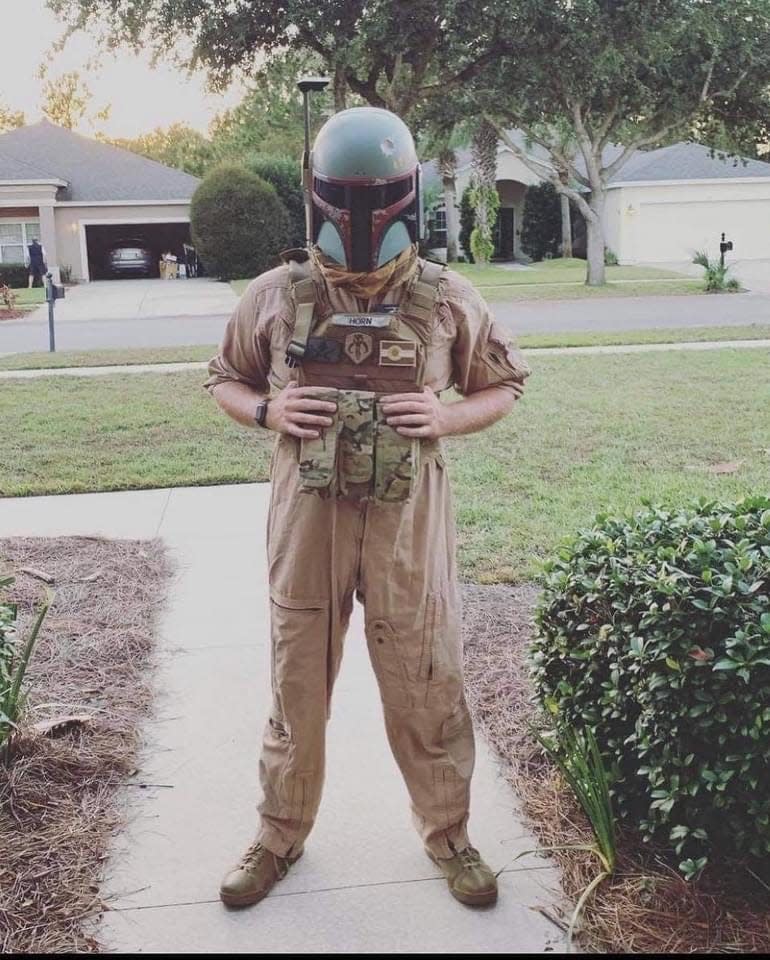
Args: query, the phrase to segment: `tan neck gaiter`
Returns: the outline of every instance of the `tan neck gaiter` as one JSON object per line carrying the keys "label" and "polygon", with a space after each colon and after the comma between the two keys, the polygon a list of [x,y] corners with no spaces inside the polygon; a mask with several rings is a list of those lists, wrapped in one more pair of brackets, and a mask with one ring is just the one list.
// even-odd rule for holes
{"label": "tan neck gaiter", "polygon": [[314,262],[330,286],[342,288],[355,296],[366,298],[374,298],[387,289],[392,288],[411,279],[417,268],[417,244],[412,244],[398,255],[373,272],[355,272],[347,271],[315,245],[310,250]]}

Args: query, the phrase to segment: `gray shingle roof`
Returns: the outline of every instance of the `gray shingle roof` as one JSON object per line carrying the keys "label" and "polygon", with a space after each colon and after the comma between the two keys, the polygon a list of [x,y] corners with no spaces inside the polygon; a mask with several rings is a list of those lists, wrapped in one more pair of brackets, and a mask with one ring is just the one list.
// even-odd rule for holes
{"label": "gray shingle roof", "polygon": [[757,160],[730,156],[723,159],[718,153],[712,157],[710,148],[694,143],[678,143],[673,145],[635,154],[614,178],[612,182],[717,179],[744,179],[750,177],[770,177],[770,163]]}
{"label": "gray shingle roof", "polygon": [[[649,151],[637,152],[612,179],[611,184],[633,181],[667,181],[709,179],[741,179],[749,177],[770,177],[770,163],[751,159],[744,160],[733,156],[722,159],[718,153],[713,158],[709,148],[699,144],[683,142]],[[429,161],[423,164],[423,178],[426,185],[440,182],[435,162]],[[620,154],[622,148],[616,145],[609,145],[605,150],[603,160],[607,165]],[[469,147],[456,150],[458,169],[470,162],[471,154]],[[509,135],[520,147],[525,148],[524,136],[521,131],[513,129],[508,131]],[[538,161],[547,159],[546,151],[537,145],[529,151]],[[577,158],[578,169],[584,169],[582,158]]]}
{"label": "gray shingle roof", "polygon": [[60,190],[58,200],[87,201],[122,201],[147,202],[169,200],[189,200],[200,182],[198,178],[117,147],[84,137],[67,129],[44,120],[0,135],[0,180],[39,179],[46,177],[65,181],[70,185]]}

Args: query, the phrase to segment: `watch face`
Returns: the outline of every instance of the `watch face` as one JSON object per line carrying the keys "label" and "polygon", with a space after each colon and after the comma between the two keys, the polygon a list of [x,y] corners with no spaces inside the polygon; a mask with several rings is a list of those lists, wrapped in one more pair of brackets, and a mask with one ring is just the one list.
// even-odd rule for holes
{"label": "watch face", "polygon": [[264,425],[267,409],[267,401],[261,401],[256,405],[255,416],[255,420],[260,426]]}

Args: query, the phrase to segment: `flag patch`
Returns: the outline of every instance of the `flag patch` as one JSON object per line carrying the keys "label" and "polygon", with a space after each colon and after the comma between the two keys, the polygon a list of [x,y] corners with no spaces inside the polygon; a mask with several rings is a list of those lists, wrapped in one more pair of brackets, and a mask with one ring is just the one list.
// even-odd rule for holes
{"label": "flag patch", "polygon": [[399,341],[381,340],[379,344],[379,366],[408,366],[413,367],[417,365],[417,343],[409,341]]}

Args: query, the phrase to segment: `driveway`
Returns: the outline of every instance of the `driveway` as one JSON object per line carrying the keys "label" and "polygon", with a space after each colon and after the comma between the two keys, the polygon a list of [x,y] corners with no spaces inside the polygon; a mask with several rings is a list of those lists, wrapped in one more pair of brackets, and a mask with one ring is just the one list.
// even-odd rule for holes
{"label": "driveway", "polygon": [[[149,279],[98,281],[67,288],[65,300],[57,301],[55,316],[57,350],[86,350],[124,347],[190,345],[219,343],[226,320],[238,300],[230,285],[207,278],[171,280]],[[0,322],[0,355],[7,353],[44,351],[48,349],[47,305],[43,305],[21,320]]]}
{"label": "driveway", "polygon": [[[229,313],[236,302],[237,298],[229,284],[205,278],[169,280],[144,279],[97,281],[68,288],[65,299],[56,304],[56,318],[58,323],[119,320],[139,320],[149,318],[180,316],[203,316]],[[48,316],[44,306],[31,319],[43,319]]]}

